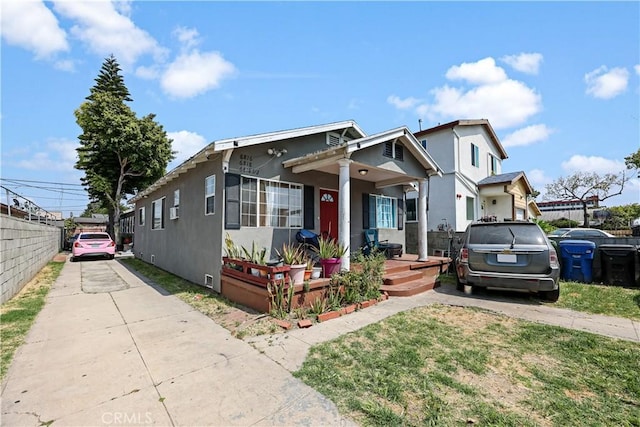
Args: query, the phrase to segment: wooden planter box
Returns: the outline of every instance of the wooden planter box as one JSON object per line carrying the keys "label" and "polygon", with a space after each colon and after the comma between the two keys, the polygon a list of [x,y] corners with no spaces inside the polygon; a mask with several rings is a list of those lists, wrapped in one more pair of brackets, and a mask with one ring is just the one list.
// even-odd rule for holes
{"label": "wooden planter box", "polygon": [[[266,288],[268,284],[277,280],[285,280],[285,284],[289,282],[289,276],[290,266],[286,265],[277,267],[268,266],[256,264],[245,260],[223,257],[222,274],[224,276],[234,277],[246,282]],[[255,269],[261,272],[259,276],[255,276],[251,271]]]}

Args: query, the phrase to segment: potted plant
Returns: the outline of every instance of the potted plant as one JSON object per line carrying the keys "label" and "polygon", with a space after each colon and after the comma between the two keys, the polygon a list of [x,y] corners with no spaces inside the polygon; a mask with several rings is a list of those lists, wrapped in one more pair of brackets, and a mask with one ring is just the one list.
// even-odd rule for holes
{"label": "potted plant", "polygon": [[[266,248],[258,249],[254,241],[252,244],[252,248],[250,252],[246,248],[242,247],[242,249],[247,259],[254,264],[266,266]],[[253,275],[258,276],[262,276],[266,277],[268,273],[267,269],[262,269],[252,268],[251,271]]]}
{"label": "potted plant", "polygon": [[305,281],[310,280],[313,272],[313,261],[310,257],[306,256],[305,257],[304,262],[305,260],[306,267],[304,275],[304,279]]}
{"label": "potted plant", "polygon": [[323,277],[330,278],[335,273],[339,272],[341,267],[341,257],[347,252],[347,247],[340,244],[334,239],[327,237],[320,237],[318,240],[318,247],[314,249],[320,259],[320,263],[322,268]]}
{"label": "potted plant", "polygon": [[284,243],[281,251],[276,250],[278,255],[286,265],[290,266],[289,274],[293,285],[303,284],[306,267],[305,254],[303,248],[299,245],[288,244]]}

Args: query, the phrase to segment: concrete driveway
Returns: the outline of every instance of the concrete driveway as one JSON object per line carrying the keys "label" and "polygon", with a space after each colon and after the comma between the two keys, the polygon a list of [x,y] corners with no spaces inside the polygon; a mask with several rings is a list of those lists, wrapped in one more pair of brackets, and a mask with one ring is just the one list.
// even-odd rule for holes
{"label": "concrete driveway", "polygon": [[2,388],[2,425],[22,426],[164,425],[168,426],[267,425],[351,425],[350,421],[340,417],[334,404],[316,391],[296,379],[284,368],[248,344],[231,336],[229,332],[178,299],[143,282],[116,261],[88,260],[65,265],[31,331],[15,356]]}

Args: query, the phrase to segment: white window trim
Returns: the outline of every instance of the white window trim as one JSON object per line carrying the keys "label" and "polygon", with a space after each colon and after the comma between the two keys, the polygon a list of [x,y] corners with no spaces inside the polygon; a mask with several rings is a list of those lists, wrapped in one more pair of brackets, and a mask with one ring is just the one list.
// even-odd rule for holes
{"label": "white window trim", "polygon": [[[375,221],[376,221],[375,228],[380,229],[387,229],[391,230],[394,229],[398,230],[398,208],[397,210],[398,199],[394,197],[389,196],[372,194],[376,201],[375,206],[376,210]],[[380,227],[380,220],[378,217],[378,199],[387,199],[391,200],[392,206],[392,211],[393,215],[391,227]]]}
{"label": "white window trim", "polygon": [[[164,213],[164,209],[162,208],[163,202],[166,198],[167,197],[162,197],[158,199],[157,199],[152,202],[152,214],[151,229],[154,230],[164,230],[165,227],[164,222],[165,217],[164,219],[165,214]],[[160,227],[155,227],[155,211],[156,211],[155,207],[158,202],[160,206]]]}
{"label": "white window trim", "polygon": [[[244,225],[242,223],[243,219],[241,214],[240,224],[241,222],[241,228],[259,228],[284,229],[302,229],[304,225],[304,184],[295,182],[265,179],[254,176],[245,175],[241,175],[242,178],[250,179],[256,181],[256,211],[255,215],[256,219],[256,226]],[[289,185],[289,191],[293,185],[300,187],[301,196],[300,199],[300,226],[290,226],[286,227],[269,225],[263,226],[260,225],[261,212],[260,207],[261,207],[260,198],[261,191],[260,184],[262,182],[268,182]],[[241,187],[240,196],[240,208],[242,213],[242,207],[244,202],[243,197],[243,192]],[[289,204],[289,209],[291,212],[291,204]],[[291,218],[291,214],[289,214],[289,219]]]}
{"label": "white window trim", "polygon": [[[216,193],[215,189],[216,183],[216,174],[208,176],[205,179],[205,189],[204,204],[204,208],[205,216],[214,215],[215,215],[215,201]],[[213,197],[214,202],[213,211],[214,212],[207,212],[207,200],[209,197]],[[211,193],[207,193],[207,182],[211,177],[213,180],[213,192]]]}
{"label": "white window trim", "polygon": [[180,189],[176,189],[175,191],[174,189],[173,200],[173,207],[178,207],[180,204]]}

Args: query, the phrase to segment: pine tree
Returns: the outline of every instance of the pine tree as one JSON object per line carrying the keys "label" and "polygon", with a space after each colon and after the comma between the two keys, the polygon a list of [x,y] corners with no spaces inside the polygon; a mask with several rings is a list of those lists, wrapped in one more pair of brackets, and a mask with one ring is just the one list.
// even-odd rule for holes
{"label": "pine tree", "polygon": [[98,77],[93,80],[97,83],[90,89],[90,95],[85,99],[90,100],[95,100],[95,94],[99,92],[104,93],[109,93],[124,101],[130,102],[133,101],[121,75],[120,76],[121,69],[115,57],[112,55],[106,59],[102,66]]}
{"label": "pine tree", "polygon": [[80,146],[77,150],[79,157],[75,167],[86,172],[81,181],[87,190],[91,200],[107,208],[109,215],[109,225],[115,241],[119,242],[120,235],[119,224],[122,209],[121,204],[127,194],[132,194],[145,188],[164,175],[168,163],[173,157],[170,140],[161,125],[155,122],[155,115],[151,114],[139,119],[125,102],[132,100],[120,74],[120,68],[115,58],[111,56],[106,58],[95,84],[90,90],[90,94],[75,112],[76,120],[83,132],[79,137]]}

